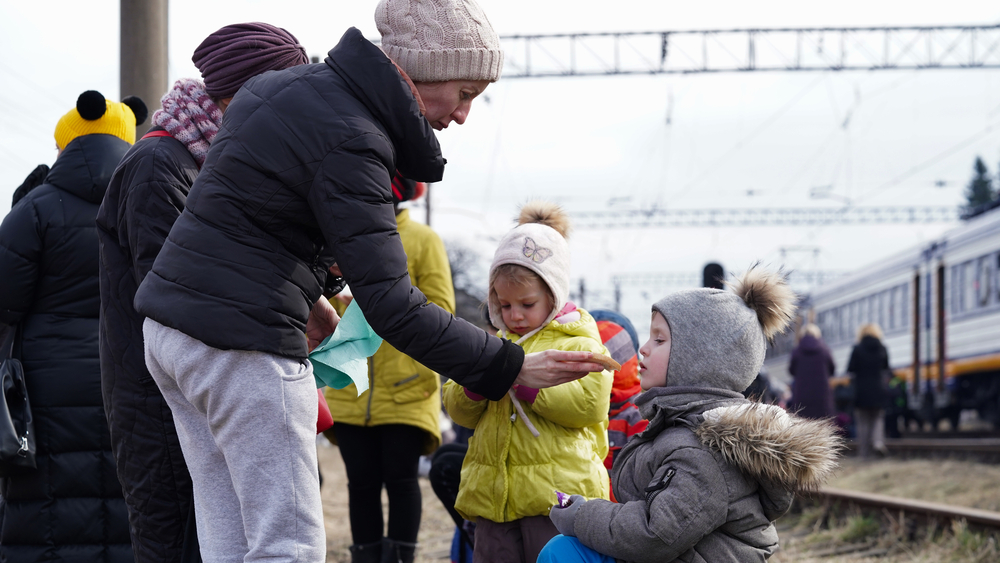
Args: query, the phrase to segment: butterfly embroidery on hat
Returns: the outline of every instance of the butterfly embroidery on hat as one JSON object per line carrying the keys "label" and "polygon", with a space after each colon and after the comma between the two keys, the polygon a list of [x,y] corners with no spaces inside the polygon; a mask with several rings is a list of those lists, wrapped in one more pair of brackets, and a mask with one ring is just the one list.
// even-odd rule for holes
{"label": "butterfly embroidery on hat", "polygon": [[536,242],[530,237],[525,237],[525,242],[522,251],[523,255],[528,258],[537,263],[541,263],[553,255],[553,251],[549,249],[536,244]]}

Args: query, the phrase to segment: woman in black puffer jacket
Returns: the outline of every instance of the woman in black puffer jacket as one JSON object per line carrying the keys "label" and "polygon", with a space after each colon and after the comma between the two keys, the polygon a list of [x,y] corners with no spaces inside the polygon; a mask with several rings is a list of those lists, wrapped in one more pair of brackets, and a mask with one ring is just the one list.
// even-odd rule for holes
{"label": "woman in black puffer jacket", "polygon": [[14,206],[0,226],[0,326],[17,325],[16,355],[22,361],[33,414],[37,449],[37,468],[0,480],[0,560],[9,563],[92,561],[106,563],[129,563],[133,562],[125,504],[116,474],[102,401],[98,343],[99,289],[96,214],[116,165],[135,139],[135,124],[145,119],[146,107],[134,97],[122,104],[105,100],[99,93],[90,90],[79,97],[76,107],[59,120],[55,136],[60,153],[42,185],[35,188]]}
{"label": "woman in black puffer jacket", "polygon": [[[195,488],[201,552],[205,560],[232,560],[245,553],[247,562],[288,555],[304,562],[324,562],[326,549],[315,451],[316,387],[307,355],[340,321],[322,292],[330,266],[338,264],[370,326],[397,350],[489,398],[500,399],[514,383],[543,388],[601,370],[587,352],[545,351],[525,357],[521,349],[447,313],[411,286],[404,252],[397,232],[390,187],[394,170],[415,181],[440,181],[445,162],[433,130],[464,122],[474,98],[499,77],[503,59],[498,37],[474,0],[383,0],[375,11],[382,42],[378,48],[352,27],[323,62],[267,73],[249,80],[234,97],[181,214],[136,293],[135,310],[147,318],[143,326],[147,367],[171,409]],[[384,553],[385,561],[400,554]]]}

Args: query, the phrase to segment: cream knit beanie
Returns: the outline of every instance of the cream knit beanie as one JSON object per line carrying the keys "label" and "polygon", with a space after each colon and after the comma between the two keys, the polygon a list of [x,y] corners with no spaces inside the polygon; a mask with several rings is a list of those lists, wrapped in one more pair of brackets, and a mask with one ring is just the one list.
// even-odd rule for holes
{"label": "cream knit beanie", "polygon": [[498,37],[483,11],[474,0],[382,0],[375,10],[375,21],[382,37],[381,46],[382,51],[401,67],[414,82],[435,82],[455,80],[488,80],[493,83],[500,78],[504,58]]}
{"label": "cream knit beanie", "polygon": [[537,274],[553,294],[553,307],[544,323],[531,332],[521,336],[519,340],[525,340],[540,330],[552,320],[569,299],[570,255],[567,238],[570,228],[568,215],[557,205],[541,201],[532,201],[522,207],[519,219],[519,225],[507,233],[500,241],[490,268],[490,281],[491,293],[487,303],[491,323],[505,334],[509,331],[503,321],[502,312],[492,293],[496,270],[501,265],[516,264]]}

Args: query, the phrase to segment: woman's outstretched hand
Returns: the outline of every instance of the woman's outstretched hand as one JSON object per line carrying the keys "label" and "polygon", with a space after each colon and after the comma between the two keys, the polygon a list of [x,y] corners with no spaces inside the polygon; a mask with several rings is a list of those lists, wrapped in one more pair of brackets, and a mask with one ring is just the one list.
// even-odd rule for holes
{"label": "woman's outstretched hand", "polygon": [[318,301],[314,304],[307,321],[306,328],[306,333],[308,341],[308,350],[311,351],[323,341],[328,336],[334,332],[340,320],[340,318],[336,311],[327,299],[321,296]]}
{"label": "woman's outstretched hand", "polygon": [[592,352],[578,351],[547,350],[526,355],[521,369],[514,383],[537,389],[547,388],[578,379],[585,376],[589,373],[603,371],[604,367],[599,364],[587,361],[592,357]]}

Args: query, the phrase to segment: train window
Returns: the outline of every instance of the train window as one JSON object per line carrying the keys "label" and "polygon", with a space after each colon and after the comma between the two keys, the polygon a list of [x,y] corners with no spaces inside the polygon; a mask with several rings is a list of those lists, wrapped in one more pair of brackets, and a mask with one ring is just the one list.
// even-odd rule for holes
{"label": "train window", "polygon": [[976,263],[975,294],[978,307],[984,307],[989,304],[990,299],[991,285],[990,256],[985,256],[978,259]]}
{"label": "train window", "polygon": [[949,294],[951,298],[949,304],[951,314],[956,314],[962,312],[963,295],[962,270],[961,265],[957,265],[950,268],[950,290]]}
{"label": "train window", "polygon": [[884,290],[879,295],[879,323],[881,327],[889,328],[891,321],[890,306],[891,298],[891,294],[890,290]]}
{"label": "train window", "polygon": [[903,327],[907,326],[911,323],[910,316],[910,309],[909,286],[907,283],[900,286],[900,300],[898,308],[900,319],[899,326]]}
{"label": "train window", "polygon": [[977,285],[978,279],[975,274],[975,262],[971,260],[963,263],[963,283],[964,287],[963,294],[963,311],[970,311],[976,309]]}
{"label": "train window", "polygon": [[891,330],[897,328],[897,310],[898,312],[897,304],[899,291],[899,287],[894,287],[889,290],[886,302],[887,309],[886,314],[889,329]]}

